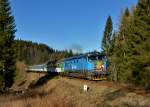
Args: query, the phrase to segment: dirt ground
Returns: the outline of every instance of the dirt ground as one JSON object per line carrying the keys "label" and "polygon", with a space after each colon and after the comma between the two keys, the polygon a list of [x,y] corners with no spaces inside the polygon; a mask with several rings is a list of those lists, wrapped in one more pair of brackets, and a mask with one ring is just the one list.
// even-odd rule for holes
{"label": "dirt ground", "polygon": [[[40,80],[35,82],[31,88],[19,94],[3,96],[0,97],[0,107],[150,107],[150,93],[145,93],[140,87],[135,89],[128,86],[105,81],[91,81],[79,79],[62,77],[57,76],[52,78],[47,76],[44,76],[39,79]],[[89,88],[87,92],[84,91],[83,88],[84,85],[87,85]]]}

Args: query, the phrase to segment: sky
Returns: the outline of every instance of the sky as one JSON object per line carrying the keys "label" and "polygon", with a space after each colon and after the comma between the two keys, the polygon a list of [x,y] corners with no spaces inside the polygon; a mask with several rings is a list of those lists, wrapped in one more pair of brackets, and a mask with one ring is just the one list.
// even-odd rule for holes
{"label": "sky", "polygon": [[61,50],[66,49],[74,49],[74,50],[79,47],[82,52],[87,52],[95,50],[100,51],[101,49],[101,42],[105,26],[106,20],[109,15],[111,16],[113,21],[114,29],[116,29],[118,25],[120,16],[121,15],[121,11],[127,7],[131,8],[137,4],[137,0],[10,0],[12,9],[12,12],[14,16],[16,25],[17,32],[16,33],[16,39],[29,40],[34,42],[43,43],[44,43],[51,47],[55,49]]}

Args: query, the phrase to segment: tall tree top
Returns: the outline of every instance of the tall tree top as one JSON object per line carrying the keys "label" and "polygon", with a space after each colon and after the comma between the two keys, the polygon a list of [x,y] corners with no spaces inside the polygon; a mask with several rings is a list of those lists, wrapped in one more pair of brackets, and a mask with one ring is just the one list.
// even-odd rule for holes
{"label": "tall tree top", "polygon": [[16,31],[15,26],[16,28],[14,18],[12,14],[10,5],[9,0],[0,0],[0,31],[2,32],[6,32],[11,33],[9,34],[13,37],[15,36],[13,36]]}
{"label": "tall tree top", "polygon": [[110,36],[112,32],[113,26],[112,27],[113,22],[112,24],[112,19],[110,15],[107,19],[105,27],[104,35],[105,35],[107,39],[110,39]]}
{"label": "tall tree top", "polygon": [[124,14],[126,16],[130,16],[130,12],[128,8],[126,8]]}
{"label": "tall tree top", "polygon": [[107,19],[105,27],[105,29],[102,42],[102,48],[105,54],[108,56],[108,54],[110,46],[111,37],[112,35],[113,25],[112,20],[110,15]]}

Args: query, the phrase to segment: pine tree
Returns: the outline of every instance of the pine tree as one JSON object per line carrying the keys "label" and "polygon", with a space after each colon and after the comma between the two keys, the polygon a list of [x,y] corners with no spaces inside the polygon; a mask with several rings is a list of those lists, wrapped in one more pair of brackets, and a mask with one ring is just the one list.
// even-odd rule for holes
{"label": "pine tree", "polygon": [[131,16],[129,11],[128,8],[124,11],[124,12],[122,16],[119,28],[119,32],[117,40],[118,42],[117,47],[118,49],[116,51],[118,60],[117,58],[117,65],[118,79],[121,81],[126,82],[130,82],[128,81],[132,78],[131,75],[130,66],[128,62],[128,55],[126,54],[131,54],[128,51],[128,35],[130,27],[131,22],[132,20],[132,16]]}
{"label": "pine tree", "polygon": [[109,53],[110,43],[110,42],[112,34],[113,26],[112,20],[110,15],[107,19],[105,27],[105,29],[102,42],[102,47],[103,51],[108,58]]}
{"label": "pine tree", "polygon": [[128,9],[128,7],[123,13],[121,17],[120,24],[118,32],[115,32],[112,38],[112,41],[110,47],[111,45],[111,54],[109,58],[110,60],[110,65],[112,80],[116,81],[118,80],[123,82],[127,82],[130,76],[130,70],[128,70],[128,63],[126,63],[127,59],[127,54],[126,56],[128,49],[127,42],[128,38],[127,37],[128,33],[128,29],[130,25],[131,18],[130,13]]}
{"label": "pine tree", "polygon": [[15,51],[13,46],[14,42],[14,37],[15,37],[14,35],[16,31],[15,28],[14,18],[11,13],[11,8],[8,0],[0,0],[0,75],[3,77],[4,81],[4,89],[7,89],[12,86],[13,80],[15,69]]}
{"label": "pine tree", "polygon": [[127,51],[131,54],[128,56],[130,60],[127,62],[131,62],[129,63],[132,64],[132,72],[133,82],[137,84],[142,84],[146,86],[144,87],[149,87],[150,89],[150,1],[148,0],[139,0],[138,4],[134,12],[134,20],[132,25],[129,31],[130,31],[128,37],[128,46],[129,50]]}
{"label": "pine tree", "polygon": [[116,50],[117,39],[117,35],[118,35],[116,31],[115,31],[112,36],[112,39],[110,45],[110,56],[108,57],[109,59],[109,68],[110,76],[112,81],[117,81],[118,77],[117,76],[116,63],[116,61],[117,57],[115,51],[116,51],[115,48]]}

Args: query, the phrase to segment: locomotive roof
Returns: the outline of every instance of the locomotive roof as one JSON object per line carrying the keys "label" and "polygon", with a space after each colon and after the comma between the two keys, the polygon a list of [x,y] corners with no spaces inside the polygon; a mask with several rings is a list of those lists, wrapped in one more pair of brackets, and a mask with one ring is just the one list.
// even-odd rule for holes
{"label": "locomotive roof", "polygon": [[91,53],[87,53],[76,56],[68,58],[65,58],[64,61],[76,59],[85,58],[92,56],[96,56],[94,57],[99,56],[103,57],[104,55],[102,53],[98,52],[89,52]]}

